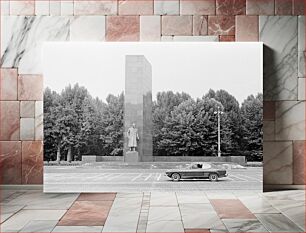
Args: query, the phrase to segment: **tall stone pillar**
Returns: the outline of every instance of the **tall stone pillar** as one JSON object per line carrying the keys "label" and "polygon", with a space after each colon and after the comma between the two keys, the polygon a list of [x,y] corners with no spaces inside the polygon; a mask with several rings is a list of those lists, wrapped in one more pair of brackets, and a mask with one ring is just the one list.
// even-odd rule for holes
{"label": "tall stone pillar", "polygon": [[128,140],[126,133],[129,127],[131,127],[132,123],[135,123],[138,130],[139,139],[137,147],[137,151],[139,155],[138,161],[153,161],[153,154],[152,129],[153,125],[152,120],[152,69],[151,65],[146,58],[142,55],[126,55],[125,80],[125,91],[124,126],[124,155],[126,159],[126,152],[129,150],[128,145]]}

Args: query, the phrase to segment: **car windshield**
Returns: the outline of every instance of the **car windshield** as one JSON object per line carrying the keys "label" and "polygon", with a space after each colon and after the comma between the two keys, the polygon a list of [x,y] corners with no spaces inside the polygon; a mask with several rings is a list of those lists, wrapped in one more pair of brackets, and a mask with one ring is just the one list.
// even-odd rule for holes
{"label": "car windshield", "polygon": [[193,163],[195,164],[188,165],[187,168],[192,169],[208,169],[212,168],[212,164],[206,163]]}

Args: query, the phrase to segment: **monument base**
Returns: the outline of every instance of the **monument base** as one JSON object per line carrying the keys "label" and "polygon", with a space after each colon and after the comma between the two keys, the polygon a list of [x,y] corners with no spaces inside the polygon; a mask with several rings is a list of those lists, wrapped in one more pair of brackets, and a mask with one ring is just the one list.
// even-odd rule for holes
{"label": "monument base", "polygon": [[124,162],[139,162],[139,153],[136,151],[129,151],[127,152],[126,153],[124,158]]}
{"label": "monument base", "polygon": [[102,162],[102,156],[90,155],[82,155],[82,163],[89,163]]}

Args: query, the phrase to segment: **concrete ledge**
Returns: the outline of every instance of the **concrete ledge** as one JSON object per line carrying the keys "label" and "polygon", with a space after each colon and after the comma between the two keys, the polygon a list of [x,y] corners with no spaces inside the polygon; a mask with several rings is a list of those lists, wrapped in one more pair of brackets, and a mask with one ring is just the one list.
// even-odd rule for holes
{"label": "concrete ledge", "polygon": [[83,155],[82,158],[82,163],[91,163],[98,162],[102,162],[102,156],[90,155]]}
{"label": "concrete ledge", "polygon": [[246,164],[245,157],[243,156],[226,156],[222,157],[200,156],[144,156],[140,158],[136,161],[137,160],[128,160],[123,156],[105,156],[87,155],[83,155],[82,158],[82,163],[106,162],[216,162],[231,163],[235,163],[239,164],[243,166]]}
{"label": "concrete ledge", "polygon": [[86,163],[103,162],[116,162],[114,161],[123,162],[124,160],[124,156],[104,156],[88,155],[82,155],[82,163]]}
{"label": "concrete ledge", "polygon": [[246,165],[245,156],[226,156],[222,157],[202,156],[154,156],[153,159],[154,162],[221,162],[225,163],[230,162],[236,163],[242,165]]}
{"label": "concrete ledge", "polygon": [[115,161],[122,162],[124,161],[124,156],[100,156],[102,157],[102,161],[105,162],[109,162],[107,161],[111,162]]}

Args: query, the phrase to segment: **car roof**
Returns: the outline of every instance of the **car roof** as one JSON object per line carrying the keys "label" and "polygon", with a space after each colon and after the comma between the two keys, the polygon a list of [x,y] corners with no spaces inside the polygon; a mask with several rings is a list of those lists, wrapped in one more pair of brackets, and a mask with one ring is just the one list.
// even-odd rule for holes
{"label": "car roof", "polygon": [[192,165],[195,164],[207,164],[211,165],[211,163],[207,162],[196,162],[192,163]]}

